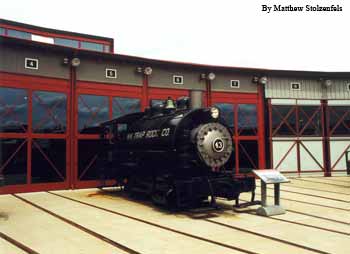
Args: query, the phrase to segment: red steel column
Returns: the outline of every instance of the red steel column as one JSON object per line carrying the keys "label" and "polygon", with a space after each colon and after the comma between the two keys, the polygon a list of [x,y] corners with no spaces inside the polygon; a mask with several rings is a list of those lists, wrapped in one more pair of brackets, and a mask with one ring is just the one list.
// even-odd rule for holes
{"label": "red steel column", "polygon": [[272,108],[271,99],[268,99],[268,108],[269,126],[269,145],[269,150],[270,154],[269,159],[270,157],[270,162],[269,167],[274,168],[273,157],[273,142],[272,127],[273,129],[272,120]]}
{"label": "red steel column", "polygon": [[294,142],[296,142],[297,154],[297,171],[299,176],[300,176],[301,170],[301,162],[300,145],[301,141],[300,138],[299,117],[299,106],[297,104],[297,100],[295,100],[296,102],[295,108],[296,120],[296,129],[297,137],[296,135],[297,140]]}
{"label": "red steel column", "polygon": [[76,144],[76,138],[75,131],[76,133],[75,123],[77,120],[77,112],[75,102],[76,104],[76,97],[75,99],[76,93],[76,71],[75,67],[71,66],[70,67],[70,105],[69,112],[70,132],[68,136],[68,141],[70,144],[70,157],[69,174],[67,175],[69,183],[70,188],[73,189],[75,188],[75,181],[76,183],[75,175],[78,175],[74,172],[78,170],[75,166],[75,162],[77,159]]}
{"label": "red steel column", "polygon": [[31,184],[32,166],[32,141],[33,143],[32,136],[32,103],[32,97],[33,91],[34,90],[30,89],[28,91],[28,125],[27,134],[28,132],[27,141],[27,184]]}
{"label": "red steel column", "polygon": [[207,79],[206,80],[206,101],[207,107],[213,106],[210,104],[212,104],[211,95],[211,80]]}
{"label": "red steel column", "polygon": [[148,105],[149,105],[148,102],[149,98],[148,85],[149,81],[148,76],[149,75],[143,74],[143,78],[142,95],[142,102],[141,104],[142,110],[145,110]]}
{"label": "red steel column", "polygon": [[328,104],[327,100],[321,100],[321,108],[322,116],[321,116],[323,140],[323,155],[324,161],[323,159],[324,165],[324,177],[328,177],[332,176],[331,168],[330,147],[330,138],[329,119],[329,115]]}
{"label": "red steel column", "polygon": [[266,167],[265,142],[266,142],[265,135],[265,113],[264,115],[265,110],[265,106],[264,99],[265,99],[264,92],[264,87],[262,84],[258,84],[258,96],[257,109],[258,117],[257,115],[258,123],[258,142],[259,162],[259,168],[262,169]]}

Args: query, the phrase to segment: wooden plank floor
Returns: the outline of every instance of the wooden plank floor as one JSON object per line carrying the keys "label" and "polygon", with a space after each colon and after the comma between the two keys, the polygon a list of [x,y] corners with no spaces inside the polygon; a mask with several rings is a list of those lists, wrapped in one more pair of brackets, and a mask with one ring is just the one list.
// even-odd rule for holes
{"label": "wooden plank floor", "polygon": [[[350,177],[335,177],[329,178],[313,177],[291,179],[291,184],[281,185],[282,206],[288,210],[286,214],[269,218],[257,216],[253,207],[240,211],[232,211],[232,202],[218,200],[221,210],[192,211],[172,213],[154,206],[146,200],[131,199],[123,192],[116,189],[109,189],[102,191],[95,189],[68,191],[43,192],[0,196],[0,213],[4,214],[0,220],[0,231],[3,235],[0,239],[0,253],[143,253],[244,253],[253,254],[308,253],[335,254],[348,253],[350,228],[349,201]],[[7,240],[5,235],[15,240],[20,246]],[[248,200],[250,195],[244,194],[241,199]],[[259,186],[256,194],[259,199]]]}

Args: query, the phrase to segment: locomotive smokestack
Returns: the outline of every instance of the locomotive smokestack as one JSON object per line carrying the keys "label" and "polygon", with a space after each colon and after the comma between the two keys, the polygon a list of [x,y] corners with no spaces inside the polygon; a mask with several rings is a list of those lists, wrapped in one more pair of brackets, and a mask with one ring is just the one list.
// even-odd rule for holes
{"label": "locomotive smokestack", "polygon": [[203,91],[197,90],[191,90],[190,93],[190,108],[192,109],[201,108],[203,105]]}

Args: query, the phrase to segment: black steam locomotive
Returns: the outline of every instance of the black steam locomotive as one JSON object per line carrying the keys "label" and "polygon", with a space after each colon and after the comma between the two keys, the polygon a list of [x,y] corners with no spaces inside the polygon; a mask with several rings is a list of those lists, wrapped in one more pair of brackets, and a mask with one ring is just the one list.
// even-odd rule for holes
{"label": "black steam locomotive", "polygon": [[203,108],[197,108],[191,107],[191,100],[187,97],[181,97],[176,102],[169,98],[160,105],[152,106],[145,111],[126,115],[121,117],[101,124],[101,138],[103,142],[104,160],[109,162],[108,171],[130,194],[143,193],[149,195],[156,204],[160,204],[172,208],[196,207],[204,202],[215,204],[215,197],[219,197],[237,201],[241,192],[255,191],[255,179],[252,177],[234,178],[232,171],[224,171],[223,167],[229,159],[233,150],[232,135],[220,115],[220,111],[217,107]]}

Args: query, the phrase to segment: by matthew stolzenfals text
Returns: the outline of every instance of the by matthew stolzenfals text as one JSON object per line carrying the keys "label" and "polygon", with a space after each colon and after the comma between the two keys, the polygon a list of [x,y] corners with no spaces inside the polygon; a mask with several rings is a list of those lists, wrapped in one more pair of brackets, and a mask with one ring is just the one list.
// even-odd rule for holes
{"label": "by matthew stolzenfals text", "polygon": [[261,5],[262,9],[260,10],[263,12],[269,13],[274,12],[339,12],[343,11],[343,10],[342,6],[338,5],[331,5],[327,6],[313,5],[297,6],[289,5]]}

